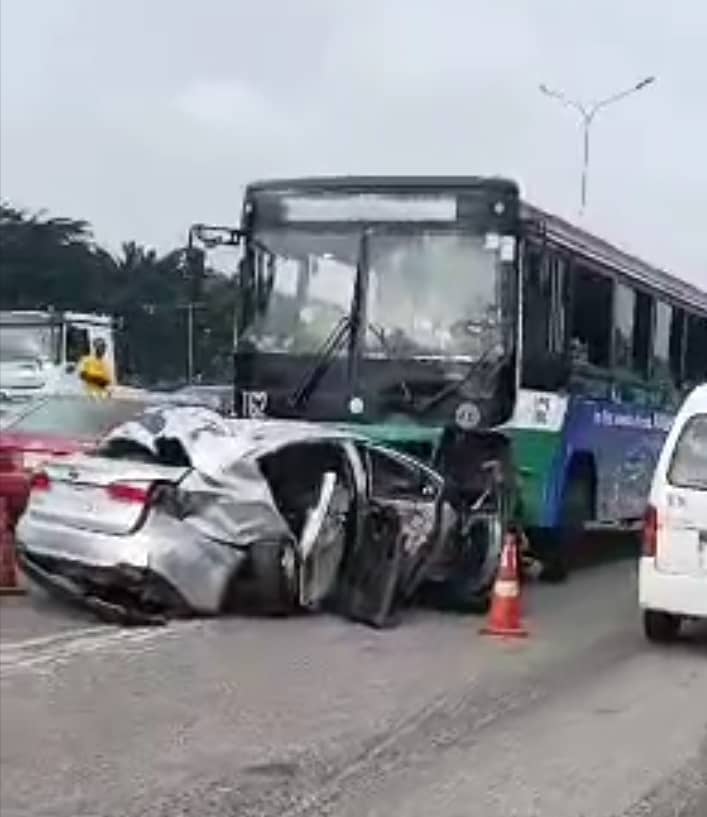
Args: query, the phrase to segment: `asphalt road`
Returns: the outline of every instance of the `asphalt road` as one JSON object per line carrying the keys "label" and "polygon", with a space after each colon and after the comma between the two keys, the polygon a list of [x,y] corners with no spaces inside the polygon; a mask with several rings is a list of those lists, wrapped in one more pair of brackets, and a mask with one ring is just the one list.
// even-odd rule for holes
{"label": "asphalt road", "polygon": [[525,643],[498,643],[478,635],[479,619],[413,611],[396,630],[381,633],[325,616],[285,620],[227,619],[173,624],[166,628],[120,630],[100,625],[42,602],[3,600],[0,604],[0,813],[5,817],[163,816],[224,817],[423,817],[705,817],[707,813],[707,633],[695,630],[680,644],[664,650],[643,643],[635,603],[634,566],[616,564],[576,574],[566,586],[532,588],[527,605],[532,636]]}

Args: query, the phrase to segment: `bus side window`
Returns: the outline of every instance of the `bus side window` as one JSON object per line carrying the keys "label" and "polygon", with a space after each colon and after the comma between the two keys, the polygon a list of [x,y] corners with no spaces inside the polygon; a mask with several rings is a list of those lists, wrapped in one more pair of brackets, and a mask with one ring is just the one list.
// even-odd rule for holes
{"label": "bus side window", "polygon": [[566,289],[565,260],[550,248],[541,249],[531,245],[526,249],[523,286],[523,385],[529,388],[556,390],[565,387],[569,374],[567,363],[565,334],[567,293]]}
{"label": "bus side window", "polygon": [[568,295],[568,284],[569,280],[567,259],[554,253],[551,257],[552,305],[551,325],[550,348],[553,353],[564,356],[567,351],[567,341],[566,334]]}
{"label": "bus side window", "polygon": [[66,358],[68,363],[78,363],[82,358],[90,353],[89,333],[87,329],[69,325],[66,331]]}
{"label": "bus side window", "polygon": [[547,255],[537,248],[530,246],[526,252],[523,298],[524,318],[524,335],[523,339],[525,354],[528,359],[544,356],[549,350],[552,298],[552,289]]}
{"label": "bus side window", "polygon": [[661,301],[656,301],[655,314],[655,325],[653,337],[651,371],[653,379],[659,384],[670,386],[674,385],[670,364],[670,340],[674,313],[671,305]]}
{"label": "bus side window", "polygon": [[613,325],[614,341],[614,365],[617,369],[626,371],[632,368],[634,349],[633,343],[635,330],[636,295],[632,288],[617,282],[614,295],[614,321]]}
{"label": "bus side window", "polygon": [[674,383],[677,387],[681,387],[684,381],[684,360],[685,342],[686,314],[682,309],[674,308],[670,330],[669,347],[669,357],[670,369]]}
{"label": "bus side window", "polygon": [[645,293],[635,290],[620,282],[616,286],[614,297],[614,365],[618,370],[629,371],[642,377],[647,377],[650,360],[650,349],[653,319],[653,299]]}
{"label": "bus side window", "polygon": [[649,372],[650,356],[650,348],[652,335],[654,302],[652,296],[640,291],[636,293],[633,332],[633,346],[632,367],[634,372],[642,377],[647,377]]}
{"label": "bus side window", "polygon": [[586,267],[578,264],[572,272],[571,345],[575,359],[598,367],[609,368],[611,355],[611,339],[613,280]]}
{"label": "bus side window", "polygon": [[687,322],[687,333],[685,357],[685,379],[688,384],[693,385],[707,379],[707,318],[690,315]]}

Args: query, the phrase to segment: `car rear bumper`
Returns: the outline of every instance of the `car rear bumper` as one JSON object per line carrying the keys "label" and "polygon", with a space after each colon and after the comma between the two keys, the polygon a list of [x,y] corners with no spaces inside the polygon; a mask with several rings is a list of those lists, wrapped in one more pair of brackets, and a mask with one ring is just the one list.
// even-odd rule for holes
{"label": "car rear bumper", "polygon": [[707,618],[707,574],[703,577],[664,573],[657,570],[653,559],[645,557],[640,560],[639,573],[639,604],[642,609],[657,610],[677,615],[701,618]]}
{"label": "car rear bumper", "polygon": [[103,577],[155,575],[173,587],[193,613],[216,613],[220,610],[226,589],[236,569],[246,556],[237,548],[209,539],[194,528],[163,515],[151,517],[146,526],[130,535],[114,535],[37,520],[30,510],[20,519],[16,535],[18,546],[25,560],[30,560],[53,577],[77,579],[100,589],[104,586]]}
{"label": "car rear bumper", "polygon": [[[134,577],[127,577],[124,583],[116,570],[111,576],[104,572],[97,585],[81,581],[80,570],[68,566],[36,559],[20,547],[18,551],[18,558],[24,572],[31,582],[72,605],[87,608],[104,621],[122,624],[165,624],[167,613],[186,612],[186,605],[181,604],[177,593],[162,582],[159,587],[154,581],[157,577],[146,573],[143,587],[134,581]],[[87,574],[94,573],[91,579],[95,580],[99,578],[94,571],[81,566]],[[144,591],[152,583],[150,598]],[[119,594],[114,593],[116,589],[122,590]]]}

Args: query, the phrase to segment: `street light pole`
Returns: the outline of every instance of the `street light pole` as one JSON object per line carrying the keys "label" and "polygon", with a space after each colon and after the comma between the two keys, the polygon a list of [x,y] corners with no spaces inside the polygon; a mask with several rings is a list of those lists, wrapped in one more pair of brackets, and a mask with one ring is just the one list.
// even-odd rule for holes
{"label": "street light pole", "polygon": [[190,300],[186,307],[187,311],[187,380],[188,384],[192,384],[194,373],[194,302]]}
{"label": "street light pole", "polygon": [[586,207],[590,150],[590,133],[592,124],[598,112],[604,108],[642,90],[656,81],[654,75],[645,78],[633,86],[590,105],[586,105],[579,101],[569,98],[562,92],[550,89],[542,83],[539,87],[540,91],[547,96],[557,100],[567,107],[571,107],[578,112],[581,118],[583,135],[583,149],[580,196],[580,216],[584,213]]}

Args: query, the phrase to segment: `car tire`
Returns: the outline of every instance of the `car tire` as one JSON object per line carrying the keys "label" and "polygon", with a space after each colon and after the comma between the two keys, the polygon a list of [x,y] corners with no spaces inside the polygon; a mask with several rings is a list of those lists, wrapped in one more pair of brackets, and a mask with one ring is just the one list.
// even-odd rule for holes
{"label": "car tire", "polygon": [[677,638],[680,632],[681,620],[679,616],[656,610],[645,610],[643,613],[643,627],[646,638],[653,643],[665,644],[674,642]]}
{"label": "car tire", "polygon": [[297,593],[295,572],[286,570],[286,562],[292,555],[290,545],[282,543],[269,543],[252,546],[250,555],[251,563],[256,590],[259,611],[267,615],[286,615],[292,613],[296,607]]}
{"label": "car tire", "polygon": [[483,565],[479,565],[467,573],[463,566],[459,566],[460,572],[438,585],[436,589],[440,606],[447,610],[480,615],[485,615],[490,609],[493,592],[498,572],[505,535],[506,525],[501,517],[487,532],[493,539],[489,541]]}

